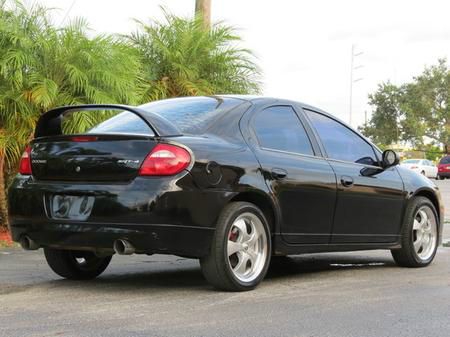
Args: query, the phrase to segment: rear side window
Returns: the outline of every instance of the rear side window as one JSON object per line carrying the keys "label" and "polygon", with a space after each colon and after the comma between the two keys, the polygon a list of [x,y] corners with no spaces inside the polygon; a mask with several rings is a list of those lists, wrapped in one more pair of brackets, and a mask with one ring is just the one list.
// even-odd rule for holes
{"label": "rear side window", "polygon": [[306,110],[306,111],[324,146],[329,158],[333,159],[346,161],[369,165],[378,165],[372,146],[353,131],[335,120],[324,115],[312,111]]}
{"label": "rear side window", "polygon": [[440,164],[450,164],[450,156],[445,156],[447,157],[443,157],[440,161]]}
{"label": "rear side window", "polygon": [[286,106],[273,106],[263,110],[256,115],[253,121],[253,128],[256,134],[259,143],[262,148],[270,149],[302,154],[314,155],[311,143],[301,122],[292,107]]}

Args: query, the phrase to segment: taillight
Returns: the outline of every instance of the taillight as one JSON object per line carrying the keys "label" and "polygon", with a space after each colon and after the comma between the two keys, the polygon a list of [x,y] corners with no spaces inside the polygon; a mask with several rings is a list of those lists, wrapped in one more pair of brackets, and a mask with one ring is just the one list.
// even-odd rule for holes
{"label": "taillight", "polygon": [[174,145],[166,144],[158,144],[147,156],[141,166],[139,173],[142,176],[165,176],[177,174],[189,166],[191,159],[189,152],[183,148]]}
{"label": "taillight", "polygon": [[31,161],[31,148],[29,145],[25,150],[20,160],[19,171],[20,174],[25,175],[30,175],[32,174]]}

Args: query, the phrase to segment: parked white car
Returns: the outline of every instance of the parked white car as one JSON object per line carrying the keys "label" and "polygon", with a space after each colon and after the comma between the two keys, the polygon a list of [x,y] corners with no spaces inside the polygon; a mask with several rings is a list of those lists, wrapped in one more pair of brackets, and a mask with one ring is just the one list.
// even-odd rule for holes
{"label": "parked white car", "polygon": [[402,162],[401,165],[423,175],[424,175],[430,178],[436,178],[438,173],[438,169],[436,165],[434,165],[431,161],[424,159],[407,159]]}

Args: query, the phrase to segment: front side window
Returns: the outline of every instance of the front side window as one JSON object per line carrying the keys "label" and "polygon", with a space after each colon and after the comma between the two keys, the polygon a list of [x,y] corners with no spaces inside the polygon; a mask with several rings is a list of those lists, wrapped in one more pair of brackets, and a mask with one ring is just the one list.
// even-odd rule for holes
{"label": "front side window", "polygon": [[378,165],[372,146],[353,131],[335,120],[322,114],[307,110],[306,111],[321,140],[329,158],[339,160],[347,161],[367,165]]}
{"label": "front side window", "polygon": [[256,134],[259,144],[263,148],[302,154],[314,155],[311,143],[301,122],[292,107],[288,106],[273,106],[263,110],[256,115],[253,121],[253,128]]}

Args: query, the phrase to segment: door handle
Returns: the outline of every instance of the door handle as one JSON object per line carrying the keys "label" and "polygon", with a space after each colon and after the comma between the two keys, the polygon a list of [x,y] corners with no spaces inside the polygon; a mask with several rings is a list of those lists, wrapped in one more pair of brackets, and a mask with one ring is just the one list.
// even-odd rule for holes
{"label": "door handle", "polygon": [[287,172],[286,170],[279,168],[273,168],[271,171],[271,176],[275,179],[282,179],[286,177],[288,173]]}
{"label": "door handle", "polygon": [[349,187],[353,186],[354,182],[353,178],[349,176],[342,176],[341,179],[341,184],[345,187]]}

